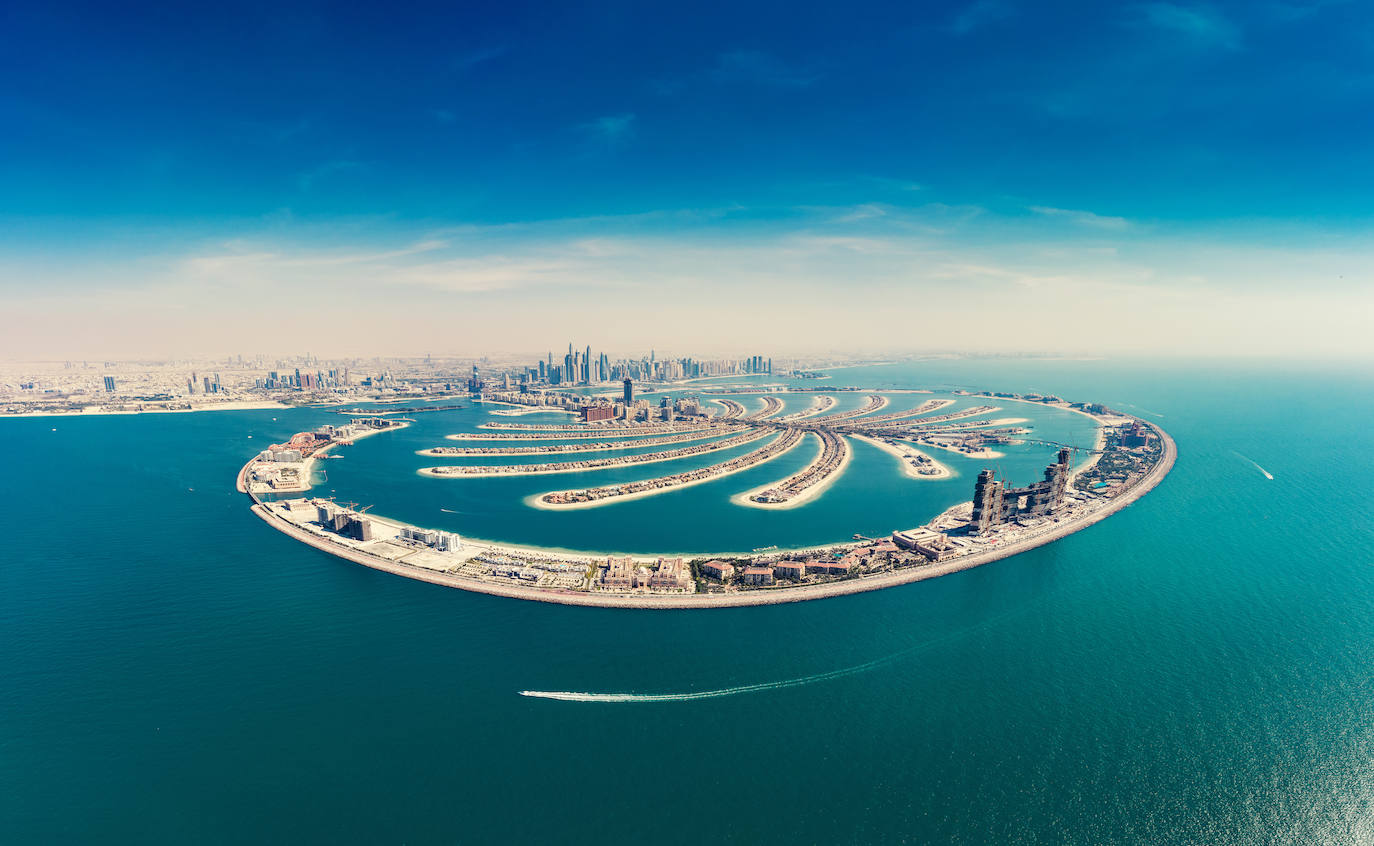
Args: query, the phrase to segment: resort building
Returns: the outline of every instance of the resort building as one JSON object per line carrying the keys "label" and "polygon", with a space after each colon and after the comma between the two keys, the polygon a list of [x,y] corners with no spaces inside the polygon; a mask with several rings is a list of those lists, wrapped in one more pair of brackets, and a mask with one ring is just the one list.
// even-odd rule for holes
{"label": "resort building", "polygon": [[608,566],[601,579],[600,588],[607,590],[632,590],[636,585],[636,568],[632,559],[625,557],[610,557],[608,561]]}
{"label": "resort building", "polygon": [[1045,517],[1062,504],[1070,472],[1070,449],[1061,449],[1054,464],[1048,465],[1044,474],[1044,480],[1023,488],[1006,488],[1004,482],[995,480],[993,471],[984,469],[976,480],[970,529],[975,534],[981,534],[996,526],[1011,522],[1023,517]]}
{"label": "resort building", "polygon": [[692,582],[690,570],[681,557],[671,559],[659,559],[658,565],[654,573],[648,578],[648,587],[653,590],[691,590]]}
{"label": "resort building", "polygon": [[723,561],[713,560],[700,565],[700,570],[706,577],[723,582],[733,577],[736,569],[730,564]]}
{"label": "resort building", "polygon": [[775,584],[774,574],[772,569],[768,567],[756,566],[745,567],[741,574],[741,582],[750,585],[763,586]]}
{"label": "resort building", "polygon": [[917,529],[917,530],[892,532],[892,542],[897,548],[912,551],[922,555],[932,561],[938,561],[954,553],[945,534],[929,530]]}

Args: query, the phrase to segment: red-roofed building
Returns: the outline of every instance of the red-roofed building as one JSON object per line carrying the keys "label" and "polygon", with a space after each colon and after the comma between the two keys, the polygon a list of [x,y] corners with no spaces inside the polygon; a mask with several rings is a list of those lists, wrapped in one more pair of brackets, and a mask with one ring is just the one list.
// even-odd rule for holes
{"label": "red-roofed building", "polygon": [[707,577],[723,582],[734,576],[735,570],[732,564],[717,560],[713,560],[700,565],[700,571]]}
{"label": "red-roofed building", "polygon": [[741,574],[741,580],[744,584],[755,585],[771,585],[775,582],[773,570],[769,567],[755,566],[745,567]]}

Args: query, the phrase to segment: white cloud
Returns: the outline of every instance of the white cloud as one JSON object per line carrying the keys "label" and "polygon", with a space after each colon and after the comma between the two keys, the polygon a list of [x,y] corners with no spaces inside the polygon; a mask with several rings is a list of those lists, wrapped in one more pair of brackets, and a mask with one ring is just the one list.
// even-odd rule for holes
{"label": "white cloud", "polygon": [[1076,224],[1089,227],[1117,231],[1127,230],[1132,227],[1131,222],[1122,217],[1100,215],[1090,211],[1083,210],[1065,209],[1043,206],[1030,206],[1029,210],[1039,215],[1066,219]]}
{"label": "white cloud", "polygon": [[1287,239],[1259,236],[1250,229],[1177,232],[1155,223],[1112,246],[1056,219],[1099,229],[1110,217],[1040,205],[1033,215],[1007,215],[928,204],[845,220],[832,208],[788,211],[766,221],[757,211],[739,219],[677,212],[416,231],[389,220],[370,227],[390,234],[364,242],[341,237],[341,226],[313,229],[288,221],[261,233],[220,239],[188,254],[149,255],[121,263],[62,264],[64,279],[80,279],[90,293],[79,298],[42,292],[72,287],[43,285],[51,271],[0,257],[0,278],[25,279],[26,287],[7,290],[8,309],[0,317],[0,352],[99,355],[164,352],[173,341],[200,351],[300,348],[378,355],[414,351],[494,352],[540,348],[575,324],[599,344],[631,351],[637,343],[704,354],[749,342],[782,353],[871,346],[877,337],[893,348],[956,349],[977,345],[994,350],[1054,349],[1076,353],[1149,352],[1302,353],[1343,347],[1374,355],[1374,340],[1355,326],[1374,309],[1374,242],[1350,237],[1339,251],[1308,237],[1305,247],[1266,247]]}

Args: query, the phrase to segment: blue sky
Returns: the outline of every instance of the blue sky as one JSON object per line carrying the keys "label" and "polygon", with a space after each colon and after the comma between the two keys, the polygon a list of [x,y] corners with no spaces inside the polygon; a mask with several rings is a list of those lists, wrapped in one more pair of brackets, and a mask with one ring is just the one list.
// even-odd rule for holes
{"label": "blue sky", "polygon": [[[975,308],[1007,349],[1273,351],[1279,329],[1294,353],[1339,354],[1351,313],[1370,313],[1370,230],[1374,172],[1374,10],[1359,2],[1043,3],[978,0],[953,4],[344,4],[180,5],[8,3],[0,16],[0,284],[11,320],[0,354],[148,354],[230,343],[196,314],[243,315],[269,293],[328,282],[337,293],[303,343],[340,352],[480,351],[482,347],[544,348],[546,334],[578,322],[598,345],[659,339],[661,347],[728,347],[749,322],[720,319],[718,299],[774,308],[788,321],[831,320],[838,348],[872,339],[867,320],[894,298],[920,304],[941,326],[905,343],[912,348],[958,347]],[[1122,298],[1166,311],[1132,308],[1144,325],[1179,322],[1178,337],[1041,339],[1023,325],[1041,307],[1100,323]],[[385,349],[362,349],[356,335],[362,310],[386,328],[370,333]],[[446,321],[429,332],[402,325],[418,307]],[[758,334],[770,346],[805,345],[779,328]],[[521,324],[493,333],[490,322],[518,309]],[[664,315],[663,291],[695,293]],[[701,332],[703,322],[728,324],[725,336]],[[450,328],[470,324],[461,343]]]}

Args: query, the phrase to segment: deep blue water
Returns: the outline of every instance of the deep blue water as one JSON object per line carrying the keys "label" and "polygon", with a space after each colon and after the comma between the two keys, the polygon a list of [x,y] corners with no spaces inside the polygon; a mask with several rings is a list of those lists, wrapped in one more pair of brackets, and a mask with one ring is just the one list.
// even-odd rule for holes
{"label": "deep blue water", "polygon": [[[1133,409],[1166,427],[1180,445],[1179,464],[1159,488],[1110,520],[1049,546],[956,576],[863,595],[786,606],[671,612],[571,608],[461,593],[371,571],[304,547],[263,525],[232,490],[232,476],[252,449],[333,416],[316,411],[2,420],[7,540],[0,565],[0,842],[99,842],[755,842],[1329,843],[1374,839],[1374,465],[1364,440],[1374,411],[1374,380],[1354,367],[1010,360],[941,362],[836,373],[833,384],[1041,391]],[[809,508],[763,514],[722,504],[727,495],[784,475],[811,455],[811,446],[729,481],[564,519],[519,506],[520,493],[564,487],[565,475],[482,494],[473,482],[419,479],[414,451],[485,417],[468,410],[419,416],[416,428],[365,440],[329,465],[330,486],[387,514],[435,526],[453,508],[453,527],[480,537],[602,549],[609,529],[624,549],[663,549],[725,535],[733,547],[907,526],[966,496],[976,465],[948,483],[905,482],[882,453],[859,451],[848,475]],[[711,690],[800,678],[875,662],[868,670],[809,684],[694,701],[622,704],[556,702],[519,697],[520,689],[655,693]],[[1002,459],[1014,480],[1044,464],[1044,453]],[[1073,422],[1044,419],[1036,431],[1074,437]]]}

